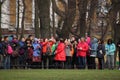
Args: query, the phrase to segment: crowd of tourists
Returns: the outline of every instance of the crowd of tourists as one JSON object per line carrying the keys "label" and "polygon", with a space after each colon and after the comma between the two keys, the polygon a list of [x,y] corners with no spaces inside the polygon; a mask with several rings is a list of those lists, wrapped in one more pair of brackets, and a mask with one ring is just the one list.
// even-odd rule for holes
{"label": "crowd of tourists", "polygon": [[[82,37],[78,39],[77,39],[74,37],[73,37],[69,39],[56,38],[56,39],[53,37],[49,39],[48,38],[42,39],[35,38],[33,35],[29,35],[27,38],[23,38],[20,40],[18,40],[18,38],[14,36],[5,36],[2,38],[0,38],[0,67],[4,69],[26,69],[24,68],[31,69],[37,68],[42,69],[87,69],[102,69],[106,68],[105,64],[106,66],[107,64],[107,68],[113,70],[115,67],[114,59],[115,53],[118,47],[119,53],[119,60],[120,62],[120,40],[117,45],[114,44],[112,40],[113,39],[108,39],[107,43],[103,43],[105,42],[101,39],[98,39],[94,37],[90,38],[89,36]],[[119,67],[120,67],[120,63],[119,62]]]}

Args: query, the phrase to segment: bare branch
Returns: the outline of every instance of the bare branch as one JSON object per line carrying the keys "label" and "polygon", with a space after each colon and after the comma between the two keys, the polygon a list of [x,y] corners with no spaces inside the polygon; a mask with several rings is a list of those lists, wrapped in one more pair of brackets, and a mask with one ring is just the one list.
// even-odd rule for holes
{"label": "bare branch", "polygon": [[65,12],[64,12],[60,10],[59,9],[57,6],[56,2],[54,1],[56,0],[51,0],[53,5],[53,9],[57,14],[63,18],[65,18]]}

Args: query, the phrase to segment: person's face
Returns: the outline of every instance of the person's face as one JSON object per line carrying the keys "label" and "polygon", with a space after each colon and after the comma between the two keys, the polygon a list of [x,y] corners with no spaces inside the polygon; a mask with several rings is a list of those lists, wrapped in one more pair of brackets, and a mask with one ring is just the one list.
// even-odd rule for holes
{"label": "person's face", "polygon": [[30,40],[33,40],[35,38],[32,36],[31,35]]}
{"label": "person's face", "polygon": [[30,44],[30,41],[28,39],[27,43]]}
{"label": "person's face", "polygon": [[81,39],[78,39],[78,42],[81,42]]}
{"label": "person's face", "polygon": [[86,40],[83,38],[81,38],[81,42],[84,42]]}
{"label": "person's face", "polygon": [[22,41],[25,42],[25,38],[22,38]]}
{"label": "person's face", "polygon": [[8,37],[4,40],[9,41]]}
{"label": "person's face", "polygon": [[46,37],[45,42],[48,42],[48,39]]}

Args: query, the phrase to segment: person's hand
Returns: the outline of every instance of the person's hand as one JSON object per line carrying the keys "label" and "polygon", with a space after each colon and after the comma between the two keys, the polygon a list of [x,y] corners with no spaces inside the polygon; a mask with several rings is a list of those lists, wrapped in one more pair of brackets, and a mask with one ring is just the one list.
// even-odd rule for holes
{"label": "person's hand", "polygon": [[78,48],[81,50],[82,50],[82,47]]}
{"label": "person's hand", "polygon": [[120,45],[117,46],[120,47]]}

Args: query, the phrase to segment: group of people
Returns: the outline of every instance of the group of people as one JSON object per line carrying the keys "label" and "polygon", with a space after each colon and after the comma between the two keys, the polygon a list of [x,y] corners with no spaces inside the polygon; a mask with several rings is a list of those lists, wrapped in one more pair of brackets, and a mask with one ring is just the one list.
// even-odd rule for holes
{"label": "group of people", "polygon": [[[16,68],[35,68],[54,69],[75,69],[73,68],[82,69],[87,69],[85,68],[92,69],[96,69],[96,68],[100,69],[104,69],[105,67],[105,63],[107,62],[108,69],[114,69],[114,57],[116,49],[116,45],[113,43],[112,39],[108,39],[107,43],[105,45],[103,40],[95,38],[96,37],[91,38],[86,35],[85,37],[81,37],[80,39],[75,39],[75,37],[69,38],[71,39],[56,38],[56,39],[52,37],[53,38],[47,39],[48,38],[43,39],[39,39],[34,37],[33,35],[29,35],[27,38],[23,38],[20,40],[18,40],[18,38],[14,36],[4,36],[4,38],[0,38],[0,64],[1,68],[7,69]],[[119,53],[120,51],[120,40],[117,45],[118,49],[119,47]],[[106,62],[104,59],[106,54]],[[120,58],[120,53],[119,54],[119,60]],[[97,60],[99,62],[96,62],[96,58]],[[120,67],[120,64],[119,65]]]}

